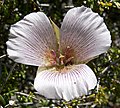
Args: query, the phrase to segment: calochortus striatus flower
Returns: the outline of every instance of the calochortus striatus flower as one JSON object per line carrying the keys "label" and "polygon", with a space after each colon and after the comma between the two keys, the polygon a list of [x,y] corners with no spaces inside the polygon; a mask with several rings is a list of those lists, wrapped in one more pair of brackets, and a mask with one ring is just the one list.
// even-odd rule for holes
{"label": "calochortus striatus flower", "polygon": [[39,66],[36,77],[34,81],[34,87],[38,92],[39,94],[44,96],[50,99],[60,99],[71,100],[80,96],[88,94],[89,90],[94,89],[97,83],[96,77],[94,73],[85,63],[86,63],[95,57],[107,51],[110,46],[111,42],[111,38],[110,33],[104,23],[102,18],[96,13],[95,13],[89,8],[83,6],[77,7],[69,10],[65,16],[61,25],[60,30],[51,19],[50,21],[43,12],[35,12],[31,13],[23,18],[22,20],[11,26],[9,39],[7,42],[7,51],[10,58],[16,62],[25,64],[30,65]]}

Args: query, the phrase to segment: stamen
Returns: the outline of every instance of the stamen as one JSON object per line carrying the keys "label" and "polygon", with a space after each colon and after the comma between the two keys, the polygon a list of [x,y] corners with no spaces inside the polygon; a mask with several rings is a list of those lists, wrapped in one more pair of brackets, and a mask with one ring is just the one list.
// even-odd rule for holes
{"label": "stamen", "polygon": [[60,53],[59,59],[60,65],[63,65],[64,64],[64,60],[65,56],[64,56],[61,54]]}
{"label": "stamen", "polygon": [[68,58],[65,62],[65,64],[69,63],[73,58],[74,60],[74,57],[72,57]]}
{"label": "stamen", "polygon": [[68,45],[64,51],[65,58],[64,61],[65,66],[72,64],[73,64],[74,54],[74,50],[69,46]]}
{"label": "stamen", "polygon": [[56,65],[56,54],[54,50],[51,50],[47,52],[46,55],[47,63],[45,64],[50,65]]}
{"label": "stamen", "polygon": [[61,52],[56,52],[53,50],[51,50],[47,51],[46,56],[47,63],[46,61],[47,66],[52,66],[56,68],[57,69],[63,69],[65,66],[72,65],[74,61],[73,58],[74,60],[74,50],[69,46],[67,46],[66,49]]}
{"label": "stamen", "polygon": [[54,58],[56,58],[56,54],[54,50],[51,50],[51,54],[52,54]]}
{"label": "stamen", "polygon": [[69,47],[71,46],[67,46],[67,49],[71,48]]}

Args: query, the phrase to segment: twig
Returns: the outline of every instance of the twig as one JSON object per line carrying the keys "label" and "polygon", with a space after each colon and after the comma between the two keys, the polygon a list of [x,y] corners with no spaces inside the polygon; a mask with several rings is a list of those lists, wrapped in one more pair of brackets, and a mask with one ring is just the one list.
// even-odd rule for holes
{"label": "twig", "polygon": [[32,96],[31,96],[28,94],[20,92],[15,92],[15,94],[22,95],[28,97],[30,97],[35,100],[39,101],[40,100],[36,98]]}
{"label": "twig", "polygon": [[39,6],[44,7],[49,7],[51,5],[47,4],[39,4]]}
{"label": "twig", "polygon": [[17,64],[18,63],[14,63],[14,64],[11,69],[6,79],[6,83],[7,82],[14,69]]}
{"label": "twig", "polygon": [[[7,108],[12,108],[16,106],[24,105],[25,106],[29,105],[33,105],[33,102],[28,102],[26,103],[17,103],[13,105],[8,104],[4,106],[6,107],[5,108],[6,108],[9,107]],[[1,107],[0,106],[0,108],[1,108]]]}
{"label": "twig", "polygon": [[5,108],[9,107],[9,104],[8,104],[4,106],[6,107]]}
{"label": "twig", "polygon": [[32,105],[35,103],[31,102],[26,102],[28,103],[19,103],[19,105],[25,105],[23,106]]}
{"label": "twig", "polygon": [[3,86],[1,87],[0,92],[2,91],[2,90],[5,86],[8,80],[14,69],[17,64],[18,63],[14,63],[14,64],[11,69],[7,77]]}
{"label": "twig", "polygon": [[95,102],[88,102],[86,103],[82,103],[77,106],[87,106],[93,104]]}
{"label": "twig", "polygon": [[112,80],[118,84],[120,84],[120,81],[113,79]]}
{"label": "twig", "polygon": [[[118,59],[110,63],[110,65],[105,68],[101,73],[98,79],[98,85],[97,86],[99,87],[95,88],[97,89],[97,93],[99,88],[100,78],[101,76],[110,69],[111,65],[115,65],[116,63],[120,61],[120,58],[118,58]],[[119,83],[118,80],[117,83]]]}
{"label": "twig", "polygon": [[69,5],[71,6],[66,6],[64,7],[69,9],[70,8],[74,8],[74,5]]}
{"label": "twig", "polygon": [[101,73],[102,74],[104,74],[107,70],[108,72],[108,70],[111,66],[111,65],[115,65],[116,63],[120,61],[120,58],[118,58],[118,59],[110,63],[110,65],[106,67]]}
{"label": "twig", "polygon": [[0,56],[0,59],[7,56],[5,53],[4,55]]}
{"label": "twig", "polygon": [[51,5],[47,4],[42,4],[38,2],[40,1],[36,0],[37,1],[34,0],[33,1],[38,8],[43,7],[49,7]]}

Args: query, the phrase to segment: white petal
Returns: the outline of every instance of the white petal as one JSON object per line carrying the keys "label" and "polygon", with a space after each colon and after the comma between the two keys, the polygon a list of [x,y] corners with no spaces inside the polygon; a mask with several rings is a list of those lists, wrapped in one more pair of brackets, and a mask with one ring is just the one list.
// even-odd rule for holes
{"label": "white petal", "polygon": [[38,68],[38,73],[35,79],[34,84],[35,89],[37,90],[39,94],[45,96],[46,98],[53,99],[60,99],[71,100],[80,96],[88,94],[88,91],[92,89],[96,86],[97,82],[96,77],[92,70],[86,65],[84,64],[79,64],[81,65],[76,65],[69,67],[68,67],[65,69],[61,70],[61,72],[53,68],[54,69],[45,70],[41,72],[40,73]]}
{"label": "white petal", "polygon": [[91,59],[96,56],[100,54],[105,52],[109,47],[111,43],[111,38],[110,33],[107,28],[103,21],[103,17],[102,19],[97,13],[91,12],[93,11],[89,8],[87,8],[83,6],[81,7],[79,7],[71,9],[68,11],[63,21],[61,28],[61,46],[63,50],[64,51],[68,45],[72,50],[73,48],[75,55],[75,57],[77,62],[84,62]]}
{"label": "white petal", "polygon": [[45,14],[41,12],[37,12],[37,13],[34,12],[24,17],[24,19],[11,26],[10,31],[10,35],[9,39],[7,43],[7,50],[9,57],[17,62],[30,65],[34,65],[39,66],[43,64],[44,64],[44,58],[45,52],[52,49],[52,50],[56,50],[56,37],[54,36],[54,32],[51,24],[49,20]]}

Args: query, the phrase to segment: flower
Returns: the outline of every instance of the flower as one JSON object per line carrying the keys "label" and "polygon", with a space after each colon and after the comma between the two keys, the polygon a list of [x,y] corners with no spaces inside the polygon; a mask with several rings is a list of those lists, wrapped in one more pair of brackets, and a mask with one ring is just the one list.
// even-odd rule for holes
{"label": "flower", "polygon": [[9,39],[7,42],[7,51],[10,58],[19,63],[30,65],[39,66],[36,77],[34,81],[34,86],[38,93],[50,99],[60,99],[71,100],[80,96],[88,94],[88,90],[94,89],[97,83],[96,77],[94,73],[85,63],[86,63],[95,57],[107,51],[110,46],[111,42],[111,38],[110,33],[103,21],[103,19],[96,13],[95,13],[89,8],[83,6],[77,7],[69,10],[66,15],[64,19],[60,29],[57,27],[53,21],[48,19],[46,15],[42,12],[35,12],[31,13],[23,18],[22,20],[11,26]]}
{"label": "flower", "polygon": [[15,101],[13,100],[9,100],[9,105],[13,106],[14,104],[15,106]]}

